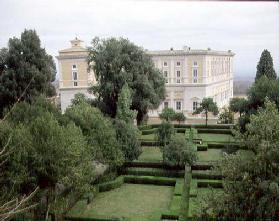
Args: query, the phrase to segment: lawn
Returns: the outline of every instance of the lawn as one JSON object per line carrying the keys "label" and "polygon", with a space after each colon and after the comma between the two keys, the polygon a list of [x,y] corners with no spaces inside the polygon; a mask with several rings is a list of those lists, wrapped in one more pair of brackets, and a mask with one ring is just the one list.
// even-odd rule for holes
{"label": "lawn", "polygon": [[198,157],[198,161],[204,162],[207,161],[216,161],[220,160],[223,155],[223,153],[222,149],[209,149],[206,151],[198,151],[197,153]]}
{"label": "lawn", "polygon": [[155,141],[156,137],[156,134],[149,134],[147,135],[141,135],[141,140],[154,141]]}
{"label": "lawn", "polygon": [[91,218],[93,217],[105,215],[111,217],[129,217],[127,218],[137,217],[137,220],[152,220],[153,214],[160,214],[164,211],[168,209],[173,193],[175,187],[169,186],[157,186],[153,185],[131,184],[123,184],[121,187],[107,192],[103,192],[98,194],[91,204],[86,205],[85,201],[78,202],[68,215],[73,216],[79,216]]}
{"label": "lawn", "polygon": [[159,147],[142,147],[143,152],[142,153],[139,157],[137,161],[148,162],[158,162],[162,161],[162,154]]}
{"label": "lawn", "polygon": [[199,133],[199,136],[202,138],[203,142],[233,142],[234,140],[233,136],[232,136],[228,134],[217,134],[203,133]]}

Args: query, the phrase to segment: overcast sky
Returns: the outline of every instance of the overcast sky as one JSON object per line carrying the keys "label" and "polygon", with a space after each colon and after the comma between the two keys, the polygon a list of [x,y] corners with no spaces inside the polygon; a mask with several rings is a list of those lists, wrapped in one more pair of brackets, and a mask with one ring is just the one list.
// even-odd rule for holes
{"label": "overcast sky", "polygon": [[204,49],[209,48],[219,50],[231,50],[236,53],[234,67],[236,76],[254,76],[258,60],[263,49],[268,49],[272,54],[276,71],[279,75],[279,2],[203,2],[167,1],[144,1],[136,0],[132,1],[116,0],[76,0],[0,0],[0,47],[6,46],[9,38],[15,36],[19,37],[24,28],[35,29],[48,53],[54,56],[58,55],[58,50],[70,47],[69,41],[76,36],[82,39],[88,46],[93,36],[108,37],[112,36],[128,38],[135,43],[149,50],[174,48],[179,49],[186,45],[196,49]]}

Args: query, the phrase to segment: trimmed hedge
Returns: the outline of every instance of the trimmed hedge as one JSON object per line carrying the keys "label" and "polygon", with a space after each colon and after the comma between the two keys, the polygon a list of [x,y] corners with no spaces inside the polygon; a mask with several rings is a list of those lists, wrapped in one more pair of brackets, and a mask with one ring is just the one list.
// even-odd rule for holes
{"label": "trimmed hedge", "polygon": [[127,168],[124,170],[125,174],[129,175],[146,176],[166,177],[184,177],[184,171],[182,170],[168,170],[160,168],[148,168],[138,167],[140,168],[134,167],[129,167],[131,168]]}
{"label": "trimmed hedge", "polygon": [[191,166],[192,170],[210,170],[213,166],[213,165],[206,163],[197,163]]}
{"label": "trimmed hedge", "polygon": [[150,184],[166,186],[175,186],[176,180],[177,179],[164,177],[145,176],[137,176],[127,175],[125,176],[124,177],[124,181],[125,183],[142,184]]}
{"label": "trimmed hedge", "polygon": [[216,180],[198,180],[197,183],[197,187],[204,187],[208,188],[206,187],[219,188],[223,188],[223,184],[222,181]]}
{"label": "trimmed hedge", "polygon": [[220,125],[222,124],[216,125],[218,124],[214,124],[212,125],[206,125],[208,126],[204,125],[192,125],[192,128],[196,128],[201,129],[199,128],[212,129],[230,129],[234,127],[234,125],[228,125],[224,124]]}
{"label": "trimmed hedge", "polygon": [[157,141],[153,141],[141,140],[141,146],[160,146],[160,143]]}
{"label": "trimmed hedge", "polygon": [[143,126],[138,126],[138,129],[141,130],[147,130],[152,129],[152,125],[141,125]]}
{"label": "trimmed hedge", "polygon": [[198,145],[197,146],[197,151],[207,151],[208,149],[208,145],[206,144],[200,144]]}
{"label": "trimmed hedge", "polygon": [[176,133],[185,133],[186,129],[184,128],[177,128],[175,129]]}
{"label": "trimmed hedge", "polygon": [[103,183],[98,185],[99,191],[99,192],[103,192],[108,191],[119,187],[124,183],[124,179],[123,176],[120,176],[115,179],[115,180]]}
{"label": "trimmed hedge", "polygon": [[192,171],[192,178],[201,179],[207,179],[220,180],[222,179],[222,175],[220,174],[215,174],[210,171]]}
{"label": "trimmed hedge", "polygon": [[155,134],[157,132],[157,128],[153,128],[153,129],[144,130],[140,131],[142,132],[142,136],[143,135]]}
{"label": "trimmed hedge", "polygon": [[184,167],[182,166],[177,165],[171,166],[173,165],[166,164],[162,162],[145,162],[133,161],[131,162],[125,162],[124,165],[126,167],[137,167],[154,168],[159,168],[171,170],[184,170]]}
{"label": "trimmed hedge", "polygon": [[203,133],[218,134],[227,134],[232,135],[232,133],[231,129],[211,129],[203,128],[201,129],[197,129],[198,131],[198,133]]}
{"label": "trimmed hedge", "polygon": [[232,143],[208,143],[208,148],[211,149],[224,149],[228,148],[231,149],[229,148],[238,149],[240,148],[240,145]]}
{"label": "trimmed hedge", "polygon": [[73,221],[122,221],[123,219],[116,217],[110,217],[102,215],[93,215],[95,216],[88,218],[90,217],[84,217],[66,216],[65,215],[64,220]]}

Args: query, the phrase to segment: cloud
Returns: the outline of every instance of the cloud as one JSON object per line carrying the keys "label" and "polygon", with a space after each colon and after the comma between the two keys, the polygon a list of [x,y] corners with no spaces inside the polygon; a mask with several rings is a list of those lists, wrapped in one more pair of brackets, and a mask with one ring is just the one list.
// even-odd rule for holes
{"label": "cloud", "polygon": [[81,37],[88,45],[94,36],[106,37],[115,36],[120,36],[128,38],[137,44],[151,50],[156,49],[180,48],[184,45],[188,45],[194,48],[210,48],[220,50],[232,50],[236,53],[235,60],[235,75],[254,75],[257,63],[263,49],[269,49],[273,57],[276,70],[279,74],[279,3],[275,2],[198,2],[172,1],[146,1],[104,0],[100,1],[88,0],[42,0],[38,1],[26,0],[1,0],[0,29],[3,30],[0,36],[0,47],[6,46],[8,39],[13,36],[18,36],[26,28],[36,29],[42,41],[43,46],[55,57],[60,49],[69,47],[69,40],[76,36]]}

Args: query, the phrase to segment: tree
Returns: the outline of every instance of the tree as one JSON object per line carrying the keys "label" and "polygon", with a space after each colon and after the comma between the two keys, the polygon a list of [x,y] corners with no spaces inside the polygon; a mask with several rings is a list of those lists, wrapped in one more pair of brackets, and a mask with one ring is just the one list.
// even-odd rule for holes
{"label": "tree", "polygon": [[117,103],[117,109],[116,118],[124,121],[131,124],[135,118],[137,114],[138,113],[134,110],[132,110],[130,109],[132,104],[131,93],[129,86],[125,83],[121,90]]}
{"label": "tree", "polygon": [[173,109],[174,108],[170,108],[166,107],[167,108],[164,108],[161,114],[159,114],[160,119],[168,121],[168,122],[173,120],[175,116],[176,113],[175,112]]}
{"label": "tree", "polygon": [[225,124],[233,124],[234,122],[234,117],[232,112],[226,108],[223,108],[223,111],[220,113],[219,118],[220,123]]}
{"label": "tree", "polygon": [[36,96],[43,93],[48,96],[51,96],[55,94],[54,88],[50,83],[55,80],[56,69],[55,68],[55,64],[51,56],[46,53],[45,49],[41,48],[40,39],[34,30],[25,30],[21,35],[21,39],[15,38],[9,38],[8,49],[1,49],[0,58],[1,56],[0,71],[0,101],[1,105],[0,110],[0,115],[3,115],[3,110],[19,100],[25,100],[29,102]]}
{"label": "tree", "polygon": [[248,106],[248,101],[244,98],[235,97],[231,99],[230,102],[229,106],[229,110],[233,112],[241,114],[239,115],[241,116],[246,110],[247,112]]}
{"label": "tree", "polygon": [[250,117],[250,123],[246,125],[247,130],[244,134],[238,133],[236,135],[241,144],[247,147],[253,152],[245,158],[239,154],[226,156],[216,170],[224,176],[224,194],[217,198],[213,196],[208,199],[206,208],[203,208],[201,215],[200,220],[205,220],[209,217],[215,220],[264,220],[276,220],[279,216],[279,190],[278,181],[279,169],[278,165],[279,161],[279,113],[274,103],[267,100],[265,102],[265,108],[260,108],[258,112]]}
{"label": "tree", "polygon": [[113,167],[122,165],[123,161],[123,155],[116,137],[116,132],[110,119],[104,117],[100,110],[96,108],[85,102],[83,102],[76,105],[72,105],[72,106],[66,109],[64,116],[70,121],[74,122],[76,126],[80,127],[82,131],[84,136],[86,136],[88,144],[90,148],[90,154],[93,155],[94,159],[104,164],[107,164]]}
{"label": "tree", "polygon": [[194,113],[194,114],[198,114],[204,112],[206,116],[206,125],[207,127],[208,119],[208,113],[211,112],[215,115],[219,114],[218,113],[218,108],[216,102],[214,102],[212,98],[204,98],[200,104],[200,107],[198,108],[197,109]]}
{"label": "tree", "polygon": [[179,122],[179,125],[183,120],[183,123],[186,119],[185,115],[181,112],[178,112],[177,114],[176,112],[173,118],[173,120],[175,120]]}
{"label": "tree", "polygon": [[142,152],[139,139],[139,132],[137,128],[132,124],[119,119],[116,119],[115,122],[116,137],[118,142],[119,142],[122,152],[126,161],[132,161],[138,158],[138,157],[141,153]]}
{"label": "tree", "polygon": [[[94,177],[94,168],[92,164],[93,157],[90,153],[86,140],[79,128],[75,126],[72,122],[64,126],[59,124],[52,113],[46,112],[27,123],[14,125],[10,129],[1,127],[0,134],[0,142],[3,143],[7,142],[7,137],[12,137],[10,144],[8,146],[8,150],[15,150],[8,160],[5,166],[4,181],[1,185],[1,189],[8,190],[13,186],[11,195],[18,195],[29,194],[38,186],[41,191],[34,197],[34,202],[40,202],[44,197],[45,203],[41,205],[41,210],[37,207],[36,212],[41,212],[46,217],[48,216],[51,204],[56,201],[57,195],[56,186],[59,184],[71,189],[71,190],[79,195],[82,194],[90,189],[90,184]],[[41,220],[39,213],[35,220]]]}
{"label": "tree", "polygon": [[181,136],[175,135],[170,139],[170,141],[167,145],[163,147],[163,156],[164,156],[163,160],[168,164],[178,166],[184,166],[186,165],[191,166],[197,159],[196,151],[195,151],[193,143],[189,142],[187,142],[185,138]]}
{"label": "tree", "polygon": [[130,42],[129,40],[121,38],[117,39],[116,38],[102,39],[96,38],[92,40],[92,47],[89,48],[89,56],[88,60],[90,65],[90,69],[94,70],[98,84],[92,87],[90,91],[96,95],[97,99],[96,104],[102,111],[104,113],[114,118],[116,115],[118,96],[124,84],[127,83],[132,92],[132,105],[131,109],[138,111],[137,116],[138,125],[147,113],[148,109],[152,109],[157,108],[164,99],[165,95],[165,86],[164,79],[159,70],[155,68],[153,63],[149,55],[147,55],[143,49]]}
{"label": "tree", "polygon": [[268,79],[275,80],[277,77],[276,73],[273,66],[273,60],[269,51],[265,49],[262,53],[259,61],[257,67],[257,71],[255,81],[259,80],[262,76],[266,76]]}
{"label": "tree", "polygon": [[167,121],[163,121],[159,126],[156,133],[157,139],[158,142],[160,146],[166,146],[169,142],[171,138],[174,133],[174,128],[172,124],[171,124]]}

